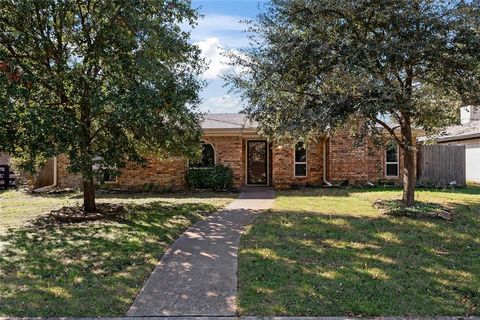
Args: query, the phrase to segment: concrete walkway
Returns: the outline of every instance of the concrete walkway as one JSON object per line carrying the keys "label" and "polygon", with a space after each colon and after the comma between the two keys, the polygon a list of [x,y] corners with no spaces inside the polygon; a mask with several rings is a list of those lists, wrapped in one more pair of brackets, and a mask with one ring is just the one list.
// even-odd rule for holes
{"label": "concrete walkway", "polygon": [[109,317],[97,318],[93,317],[77,318],[66,318],[62,317],[42,318],[28,317],[24,318],[16,317],[0,317],[0,320],[79,320],[480,320],[480,317],[472,316],[440,316],[432,317],[426,316],[418,317],[420,316],[402,317],[357,317],[359,318],[345,316],[317,317],[271,317],[253,316],[237,317],[233,316],[223,317],[178,317],[174,316],[170,317],[162,317]]}
{"label": "concrete walkway", "polygon": [[275,194],[271,188],[247,188],[240,194],[239,198],[222,210],[189,228],[171,247],[163,256],[129,310],[127,316],[234,316],[236,312],[237,274],[237,256],[238,246],[241,235],[245,229],[254,219],[258,213],[272,206]]}

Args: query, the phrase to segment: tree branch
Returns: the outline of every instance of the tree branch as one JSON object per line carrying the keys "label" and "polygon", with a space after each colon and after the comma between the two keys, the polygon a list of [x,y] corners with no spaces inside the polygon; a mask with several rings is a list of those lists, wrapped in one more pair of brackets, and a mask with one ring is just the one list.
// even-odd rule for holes
{"label": "tree branch", "polygon": [[375,117],[374,120],[376,122],[381,125],[384,129],[388,131],[392,137],[396,140],[399,145],[399,146],[403,147],[404,145],[402,141],[398,138],[395,132],[395,129],[399,128],[399,126],[395,127],[391,127],[383,121]]}

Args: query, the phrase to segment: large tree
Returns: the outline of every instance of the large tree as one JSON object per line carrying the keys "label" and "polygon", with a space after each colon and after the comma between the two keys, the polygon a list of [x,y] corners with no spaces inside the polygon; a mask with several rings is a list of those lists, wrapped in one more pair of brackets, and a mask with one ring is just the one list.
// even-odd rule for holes
{"label": "large tree", "polygon": [[153,153],[159,156],[172,155],[194,155],[198,147],[201,134],[198,114],[194,112],[202,82],[198,76],[203,68],[198,49],[189,42],[189,34],[180,28],[181,23],[195,25],[197,14],[188,0],[0,0],[0,149],[20,158],[25,166],[31,166],[38,159],[44,159],[61,154],[68,154],[71,172],[81,174],[83,181],[84,207],[87,212],[95,211],[93,158],[104,168],[121,168],[128,161],[144,163],[148,154]]}
{"label": "large tree", "polygon": [[480,2],[414,0],[410,1],[340,0],[273,0],[251,25],[252,47],[233,57],[234,63],[243,67],[242,72],[229,76],[234,89],[238,90],[247,103],[246,112],[259,123],[264,135],[275,137],[295,137],[312,135],[335,129],[355,119],[363,133],[379,133],[379,126],[397,142],[404,157],[404,203],[413,205],[416,180],[414,127],[422,128],[429,132],[446,125],[455,119],[460,105],[479,103],[480,45]]}

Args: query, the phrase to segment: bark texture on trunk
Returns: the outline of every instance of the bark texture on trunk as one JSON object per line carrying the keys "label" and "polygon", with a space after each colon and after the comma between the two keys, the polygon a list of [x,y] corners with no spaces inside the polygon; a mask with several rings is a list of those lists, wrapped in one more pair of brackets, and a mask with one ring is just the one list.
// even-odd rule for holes
{"label": "bark texture on trunk", "polygon": [[415,199],[416,174],[415,157],[415,150],[412,148],[407,148],[402,152],[404,153],[403,186],[403,201],[406,206],[413,206]]}
{"label": "bark texture on trunk", "polygon": [[406,206],[413,206],[415,199],[416,175],[416,147],[412,131],[410,119],[405,117],[402,124],[401,129],[403,144],[403,149],[402,147],[404,163],[403,174],[403,201]]}
{"label": "bark texture on trunk", "polygon": [[95,212],[96,211],[95,198],[95,190],[94,179],[92,175],[91,177],[87,177],[83,179],[83,188],[84,206],[84,210],[89,213]]}

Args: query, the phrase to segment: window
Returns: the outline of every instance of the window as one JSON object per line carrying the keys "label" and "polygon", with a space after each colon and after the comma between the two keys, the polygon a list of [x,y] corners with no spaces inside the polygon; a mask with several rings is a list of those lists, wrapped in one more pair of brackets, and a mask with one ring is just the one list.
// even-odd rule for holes
{"label": "window", "polygon": [[103,158],[99,156],[92,158],[93,163],[92,168],[94,172],[95,178],[97,184],[111,183],[115,183],[117,182],[118,170],[116,166],[109,167],[104,165],[103,162]]}
{"label": "window", "polygon": [[117,169],[115,168],[103,168],[102,173],[102,181],[105,183],[116,183],[117,181]]}
{"label": "window", "polygon": [[385,167],[386,177],[398,177],[399,175],[399,154],[398,145],[396,144],[392,144],[387,147],[386,154],[386,163]]}
{"label": "window", "polygon": [[189,163],[189,167],[194,168],[203,168],[214,167],[215,165],[215,153],[212,145],[206,142],[202,142],[201,145],[202,151],[202,155],[200,160],[198,161],[190,161]]}
{"label": "window", "polygon": [[295,149],[295,154],[294,173],[295,177],[306,177],[307,175],[307,153],[304,142],[300,142],[296,144]]}

